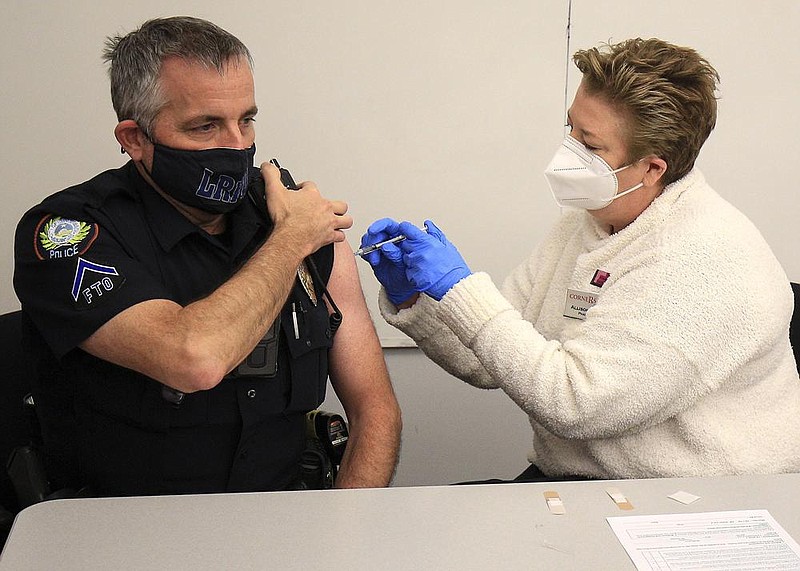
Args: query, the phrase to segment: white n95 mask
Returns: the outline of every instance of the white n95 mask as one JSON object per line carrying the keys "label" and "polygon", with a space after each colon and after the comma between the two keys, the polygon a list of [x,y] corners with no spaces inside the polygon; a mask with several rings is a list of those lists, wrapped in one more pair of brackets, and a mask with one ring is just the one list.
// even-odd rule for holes
{"label": "white n95 mask", "polygon": [[588,150],[583,144],[568,135],[564,140],[545,170],[544,174],[556,202],[562,207],[566,206],[591,210],[598,210],[610,204],[613,200],[642,187],[643,183],[619,193],[616,173],[628,168],[630,164],[613,170],[602,158]]}

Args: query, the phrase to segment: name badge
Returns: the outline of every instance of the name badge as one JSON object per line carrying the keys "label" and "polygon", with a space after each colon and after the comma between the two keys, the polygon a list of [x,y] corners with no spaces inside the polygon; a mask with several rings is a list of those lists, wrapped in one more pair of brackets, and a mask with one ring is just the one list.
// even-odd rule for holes
{"label": "name badge", "polygon": [[567,289],[565,307],[563,315],[569,318],[584,320],[586,319],[586,312],[597,303],[598,298],[597,294],[579,291],[580,290]]}

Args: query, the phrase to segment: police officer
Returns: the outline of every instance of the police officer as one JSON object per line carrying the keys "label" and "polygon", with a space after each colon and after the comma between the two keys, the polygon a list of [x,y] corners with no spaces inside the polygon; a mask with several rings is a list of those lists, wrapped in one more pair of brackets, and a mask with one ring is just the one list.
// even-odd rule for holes
{"label": "police officer", "polygon": [[[344,202],[323,199],[313,183],[302,183],[296,191],[286,190],[276,167],[266,163],[254,169],[256,108],[250,52],[238,39],[208,21],[184,17],[151,20],[127,35],[109,39],[104,56],[110,66],[112,99],[119,122],[113,132],[130,162],[51,196],[24,215],[16,231],[14,285],[24,313],[39,368],[34,394],[42,423],[49,473],[55,486],[90,486],[99,496],[287,489],[292,486],[305,443],[305,413],[323,402],[328,375],[350,422],[350,437],[337,482],[340,487],[385,486],[393,475],[399,444],[400,414],[358,280],[354,258],[342,232],[353,224]],[[337,331],[329,316],[337,308],[344,317]]]}

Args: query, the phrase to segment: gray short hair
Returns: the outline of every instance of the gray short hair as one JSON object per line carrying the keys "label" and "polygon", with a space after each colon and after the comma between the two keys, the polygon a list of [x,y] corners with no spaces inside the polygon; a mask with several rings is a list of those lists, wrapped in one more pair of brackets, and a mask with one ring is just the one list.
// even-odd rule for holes
{"label": "gray short hair", "polygon": [[135,121],[149,138],[152,134],[155,119],[166,102],[160,87],[159,76],[163,61],[170,57],[176,57],[217,69],[221,74],[229,61],[245,59],[252,69],[253,63],[251,54],[245,45],[233,35],[212,23],[198,18],[182,16],[147,20],[139,29],[124,35],[118,35],[107,38],[102,59],[109,64],[112,103],[119,121],[130,119]]}

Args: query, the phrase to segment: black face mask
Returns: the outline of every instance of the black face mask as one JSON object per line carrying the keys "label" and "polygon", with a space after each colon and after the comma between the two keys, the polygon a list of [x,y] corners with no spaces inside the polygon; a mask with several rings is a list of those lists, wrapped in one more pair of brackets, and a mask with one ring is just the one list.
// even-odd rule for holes
{"label": "black face mask", "polygon": [[188,206],[195,207],[206,212],[224,214],[234,209],[246,197],[249,181],[249,171],[253,164],[255,152],[255,144],[246,149],[216,148],[204,150],[179,150],[154,143],[152,170],[149,174],[158,187],[174,199]]}

